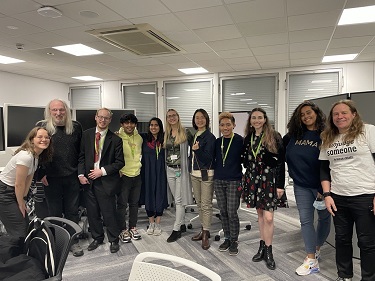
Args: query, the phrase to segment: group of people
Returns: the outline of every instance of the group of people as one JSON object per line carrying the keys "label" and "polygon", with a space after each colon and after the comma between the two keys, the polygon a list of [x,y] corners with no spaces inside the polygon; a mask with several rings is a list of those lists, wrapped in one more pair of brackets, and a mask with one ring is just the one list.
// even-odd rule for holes
{"label": "group of people", "polygon": [[[0,218],[10,235],[22,237],[26,234],[27,216],[24,198],[27,194],[34,173],[38,166],[42,167],[40,176],[45,187],[45,194],[49,209],[49,215],[63,216],[78,223],[79,189],[83,186],[83,195],[93,241],[88,247],[89,251],[97,248],[104,240],[103,222],[106,227],[111,253],[119,251],[119,240],[125,243],[142,238],[136,228],[139,204],[144,204],[149,221],[147,235],[160,235],[163,211],[168,207],[168,188],[173,196],[175,209],[175,221],[167,242],[175,242],[185,230],[185,206],[192,203],[194,198],[198,208],[201,227],[199,232],[190,238],[194,241],[201,241],[201,247],[205,250],[210,248],[210,233],[213,195],[215,191],[225,238],[218,250],[233,255],[238,255],[239,218],[238,209],[242,198],[248,206],[257,210],[260,239],[258,252],[251,258],[253,262],[264,261],[267,267],[272,270],[276,268],[272,250],[272,243],[274,231],[274,210],[285,205],[285,161],[294,184],[294,191],[306,254],[303,264],[296,269],[296,273],[301,276],[319,272],[320,249],[329,235],[332,215],[335,227],[337,280],[349,280],[353,277],[352,248],[353,225],[355,224],[360,251],[362,281],[375,280],[375,213],[374,209],[375,201],[375,126],[363,123],[352,101],[347,100],[339,101],[332,106],[327,121],[322,111],[313,102],[305,101],[296,108],[287,124],[288,132],[284,137],[274,130],[264,109],[256,108],[251,111],[246,125],[244,138],[234,132],[235,119],[230,112],[222,112],[219,116],[220,137],[216,139],[210,130],[210,117],[204,109],[197,109],[191,120],[196,133],[184,128],[177,110],[169,109],[166,114],[165,131],[161,120],[155,117],[150,120],[147,134],[139,134],[136,128],[138,118],[132,114],[122,115],[120,122],[121,126],[118,132],[111,132],[108,128],[112,115],[109,109],[103,108],[98,110],[95,117],[96,127],[83,132],[79,124],[71,119],[70,111],[66,103],[60,100],[52,100],[46,108],[45,119],[33,129],[0,175]],[[84,254],[78,243],[72,245],[73,255],[78,256]],[[318,224],[314,226],[315,209],[318,215]]]}

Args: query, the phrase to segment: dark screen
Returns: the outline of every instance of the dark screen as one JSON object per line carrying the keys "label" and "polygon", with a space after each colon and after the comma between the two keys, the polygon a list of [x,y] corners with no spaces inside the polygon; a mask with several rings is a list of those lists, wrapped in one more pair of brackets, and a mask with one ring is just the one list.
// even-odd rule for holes
{"label": "dark screen", "polygon": [[0,151],[4,151],[5,149],[5,141],[4,126],[4,122],[3,109],[4,108],[0,107]]}
{"label": "dark screen", "polygon": [[371,91],[372,92],[365,92],[351,93],[351,98],[355,103],[357,110],[365,123],[374,124],[375,126],[375,116],[373,112],[374,108],[373,110],[375,99],[375,92]]}
{"label": "dark screen", "polygon": [[32,128],[34,128],[37,122],[44,119],[44,108],[34,107],[19,106],[7,105],[7,147],[13,147],[20,146]]}

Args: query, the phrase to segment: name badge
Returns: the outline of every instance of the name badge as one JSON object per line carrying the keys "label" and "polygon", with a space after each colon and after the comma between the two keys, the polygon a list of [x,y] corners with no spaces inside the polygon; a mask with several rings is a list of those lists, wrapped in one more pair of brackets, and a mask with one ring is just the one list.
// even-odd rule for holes
{"label": "name badge", "polygon": [[177,155],[171,155],[170,158],[172,160],[177,160],[178,159]]}

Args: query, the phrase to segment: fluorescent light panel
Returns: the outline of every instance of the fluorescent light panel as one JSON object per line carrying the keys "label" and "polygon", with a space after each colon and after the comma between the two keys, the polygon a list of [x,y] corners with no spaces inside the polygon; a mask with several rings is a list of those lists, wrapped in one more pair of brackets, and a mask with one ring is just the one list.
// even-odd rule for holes
{"label": "fluorescent light panel", "polygon": [[73,45],[68,45],[52,47],[53,48],[60,51],[68,53],[75,56],[85,56],[102,54],[102,52],[82,44],[71,44]]}
{"label": "fluorescent light panel", "polygon": [[103,80],[103,79],[91,76],[80,76],[76,77],[72,77],[72,78],[84,81],[92,81]]}
{"label": "fluorescent light panel", "polygon": [[330,62],[347,61],[353,60],[357,57],[358,53],[356,54],[350,54],[338,55],[324,56],[322,62]]}
{"label": "fluorescent light panel", "polygon": [[148,95],[155,95],[155,92],[140,92],[141,94]]}
{"label": "fluorescent light panel", "polygon": [[25,61],[9,57],[0,55],[0,63],[3,64],[11,64],[16,63],[25,62]]}
{"label": "fluorescent light panel", "polygon": [[230,94],[233,96],[238,96],[247,94],[243,92],[242,92],[240,93],[234,93]]}
{"label": "fluorescent light panel", "polygon": [[340,18],[338,25],[346,25],[359,24],[366,23],[375,22],[375,5],[371,6],[359,7],[354,8],[344,9],[344,10]]}
{"label": "fluorescent light panel", "polygon": [[196,74],[205,73],[209,72],[205,69],[201,67],[196,67],[198,68],[193,68],[177,69],[180,71],[184,73],[185,74]]}

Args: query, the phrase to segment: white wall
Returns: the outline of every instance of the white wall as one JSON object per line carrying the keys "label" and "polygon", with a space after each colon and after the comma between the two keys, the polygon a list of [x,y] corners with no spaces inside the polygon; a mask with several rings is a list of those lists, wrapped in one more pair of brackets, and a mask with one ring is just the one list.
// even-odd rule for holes
{"label": "white wall", "polygon": [[[68,96],[69,88],[68,84],[55,82],[47,80],[40,79],[4,72],[0,72],[0,107],[7,103],[22,105],[45,106],[51,99],[58,98],[68,101]],[[11,157],[13,151],[7,149],[5,152],[0,150],[0,166],[5,166]]]}

